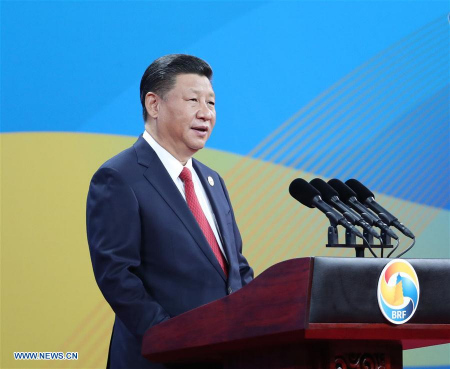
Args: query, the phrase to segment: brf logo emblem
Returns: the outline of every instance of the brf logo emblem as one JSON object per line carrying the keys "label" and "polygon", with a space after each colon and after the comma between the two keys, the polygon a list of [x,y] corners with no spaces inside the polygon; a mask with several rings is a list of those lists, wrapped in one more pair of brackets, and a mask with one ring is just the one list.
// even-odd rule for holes
{"label": "brf logo emblem", "polygon": [[420,292],[418,279],[415,270],[409,262],[400,259],[396,259],[388,263],[384,268],[379,279],[377,293],[378,301],[381,311],[387,320],[395,324],[402,324],[407,322],[414,314],[417,308]]}

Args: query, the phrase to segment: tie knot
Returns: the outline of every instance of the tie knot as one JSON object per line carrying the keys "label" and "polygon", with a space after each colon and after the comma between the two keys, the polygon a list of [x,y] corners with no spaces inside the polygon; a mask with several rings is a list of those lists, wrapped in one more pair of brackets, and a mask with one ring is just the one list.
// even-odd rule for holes
{"label": "tie knot", "polygon": [[190,171],[187,167],[184,167],[182,171],[179,176],[180,178],[183,182],[188,181],[192,181],[192,175]]}

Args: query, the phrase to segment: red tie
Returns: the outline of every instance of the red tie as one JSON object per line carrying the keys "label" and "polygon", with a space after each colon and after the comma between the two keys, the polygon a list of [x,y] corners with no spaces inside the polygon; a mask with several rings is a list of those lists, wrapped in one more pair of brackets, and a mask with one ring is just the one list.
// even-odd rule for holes
{"label": "red tie", "polygon": [[192,176],[190,170],[186,167],[184,167],[179,177],[184,183],[186,200],[189,207],[194,216],[198,223],[204,235],[217,259],[222,269],[228,278],[228,274],[225,259],[220,249],[214,234],[208,221],[202,209],[195,192],[194,185],[192,180]]}

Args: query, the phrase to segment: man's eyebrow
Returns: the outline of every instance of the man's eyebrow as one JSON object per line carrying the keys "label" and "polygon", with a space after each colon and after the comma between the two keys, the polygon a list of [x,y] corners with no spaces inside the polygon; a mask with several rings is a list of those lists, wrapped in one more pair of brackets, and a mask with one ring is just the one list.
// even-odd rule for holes
{"label": "man's eyebrow", "polygon": [[[189,90],[193,92],[198,94],[199,93],[203,91],[193,88],[189,88]],[[215,93],[214,92],[210,92],[208,95],[212,97],[215,97]]]}

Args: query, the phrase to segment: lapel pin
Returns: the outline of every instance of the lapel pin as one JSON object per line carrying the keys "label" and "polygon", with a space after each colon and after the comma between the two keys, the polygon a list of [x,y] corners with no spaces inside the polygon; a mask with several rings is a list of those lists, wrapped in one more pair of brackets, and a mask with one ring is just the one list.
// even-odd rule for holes
{"label": "lapel pin", "polygon": [[208,176],[208,181],[211,186],[214,186],[214,181],[212,177],[210,176]]}

